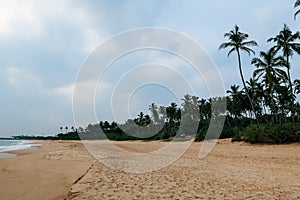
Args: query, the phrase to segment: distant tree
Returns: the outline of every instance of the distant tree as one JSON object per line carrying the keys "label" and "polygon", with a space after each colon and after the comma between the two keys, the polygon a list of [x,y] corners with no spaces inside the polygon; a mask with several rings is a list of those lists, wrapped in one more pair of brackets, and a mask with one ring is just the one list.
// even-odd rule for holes
{"label": "distant tree", "polygon": [[230,88],[230,90],[227,90],[227,93],[230,94],[230,99],[228,100],[228,104],[227,108],[229,112],[234,118],[241,117],[242,110],[241,109],[242,103],[241,99],[242,93],[243,92],[239,90],[239,86],[235,85],[233,85]]}
{"label": "distant tree", "polygon": [[110,129],[110,123],[107,121],[105,121],[103,125],[103,131],[111,130]]}
{"label": "distant tree", "polygon": [[177,104],[173,102],[174,103],[170,103],[172,104],[166,108],[166,114],[168,118],[170,123],[174,123],[178,118],[177,105]]}
{"label": "distant tree", "polygon": [[211,115],[211,105],[210,101],[202,98],[203,99],[199,100],[199,107],[200,117],[200,121],[205,122],[207,123],[210,119]]}
{"label": "distant tree", "polygon": [[152,103],[149,107],[150,112],[151,112],[154,123],[159,123],[160,120],[159,119],[158,107],[157,106],[155,103]]}
{"label": "distant tree", "polygon": [[246,93],[250,104],[254,114],[255,114],[255,110],[250,96],[247,90],[246,83],[244,79],[242,68],[241,57],[240,52],[243,51],[247,52],[250,56],[251,53],[255,54],[255,52],[248,46],[258,46],[257,42],[253,40],[247,41],[249,35],[245,33],[240,32],[239,28],[236,24],[234,28],[234,29],[229,32],[230,33],[225,33],[224,36],[225,37],[229,39],[229,42],[224,43],[219,46],[219,50],[222,49],[230,48],[228,55],[229,57],[232,52],[236,51],[238,58],[238,65],[241,79]]}
{"label": "distant tree", "polygon": [[166,107],[164,106],[160,106],[159,109],[159,113],[161,117],[160,118],[161,123],[164,123],[167,117],[166,111]]}
{"label": "distant tree", "polygon": [[66,130],[66,134],[68,130],[68,129],[67,125],[65,128]]}
{"label": "distant tree", "polygon": [[64,127],[60,127],[61,133],[63,129],[63,128]]}
{"label": "distant tree", "polygon": [[253,105],[257,114],[257,115],[261,115],[261,106],[260,108],[261,99],[259,95],[260,92],[258,91],[259,89],[258,85],[259,83],[257,78],[252,77],[247,81],[246,81],[250,97],[252,98]]}

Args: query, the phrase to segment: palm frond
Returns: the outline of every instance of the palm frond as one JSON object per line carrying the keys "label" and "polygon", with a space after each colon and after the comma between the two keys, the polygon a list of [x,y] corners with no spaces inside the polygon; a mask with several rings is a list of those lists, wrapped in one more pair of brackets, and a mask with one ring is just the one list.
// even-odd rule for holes
{"label": "palm frond", "polygon": [[231,46],[234,46],[234,43],[230,42],[226,42],[228,43],[223,43],[219,46],[218,50],[224,49]]}
{"label": "palm frond", "polygon": [[297,16],[300,12],[300,10],[296,11],[294,15],[294,19],[296,20]]}
{"label": "palm frond", "polygon": [[253,53],[255,56],[255,51],[245,46],[241,46],[240,49],[248,53],[250,57],[251,53]]}
{"label": "palm frond", "polygon": [[246,46],[258,46],[258,43],[256,41],[252,40],[251,41],[247,41],[242,43],[241,45]]}
{"label": "palm frond", "polygon": [[296,0],[295,5],[294,3],[294,8],[298,7],[299,5],[300,7],[300,0]]}
{"label": "palm frond", "polygon": [[228,53],[228,57],[229,57],[231,53],[235,51],[236,49],[234,46]]}

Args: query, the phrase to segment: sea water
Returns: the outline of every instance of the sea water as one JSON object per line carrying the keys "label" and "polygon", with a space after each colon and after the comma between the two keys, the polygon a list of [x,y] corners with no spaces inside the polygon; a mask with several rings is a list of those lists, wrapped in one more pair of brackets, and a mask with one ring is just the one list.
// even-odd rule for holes
{"label": "sea water", "polygon": [[34,146],[38,146],[37,145],[28,143],[27,141],[19,140],[0,140],[0,158],[13,156],[15,154],[2,153],[4,152],[16,150],[19,150],[31,148]]}

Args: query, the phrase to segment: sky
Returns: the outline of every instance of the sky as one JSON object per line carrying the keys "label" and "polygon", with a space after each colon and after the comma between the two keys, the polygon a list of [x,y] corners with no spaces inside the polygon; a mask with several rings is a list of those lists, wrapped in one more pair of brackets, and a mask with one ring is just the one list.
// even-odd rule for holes
{"label": "sky", "polygon": [[[294,1],[288,0],[225,0],[195,1],[163,0],[109,0],[97,1],[61,0],[45,1],[31,0],[25,1],[9,0],[1,0],[0,5],[0,89],[1,93],[0,110],[0,137],[25,134],[30,135],[53,135],[59,132],[59,127],[85,126],[89,123],[95,123],[101,120],[124,122],[126,115],[121,115],[118,110],[128,114],[128,117],[134,117],[141,111],[148,113],[148,105],[154,102],[160,105],[167,105],[175,101],[179,106],[181,96],[184,92],[206,98],[211,96],[206,80],[215,81],[215,74],[208,69],[204,70],[205,77],[201,76],[193,71],[193,66],[178,56],[171,53],[154,49],[146,49],[129,53],[121,57],[113,62],[98,81],[93,98],[94,113],[84,113],[85,107],[76,108],[82,115],[79,120],[74,119],[74,90],[80,85],[78,81],[82,68],[95,50],[105,42],[126,31],[148,27],[155,27],[174,31],[184,35],[191,39],[200,46],[219,72],[225,90],[234,84],[241,85],[235,54],[227,58],[227,50],[218,51],[219,44],[227,40],[222,36],[233,28],[235,24],[239,25],[241,31],[249,34],[249,38],[258,41],[259,47],[253,47],[258,56],[259,51],[265,51],[273,45],[265,41],[274,36],[282,29],[284,22],[294,31],[300,30],[300,19],[295,22],[293,15],[295,11],[293,7]],[[249,64],[253,57],[243,53],[242,57],[245,79],[251,78],[254,68]],[[296,66],[300,61],[299,56],[294,56],[292,63],[292,78],[299,78],[300,68]],[[149,81],[154,78],[153,82],[136,82],[136,86],[130,86],[131,80]],[[134,41],[123,41],[125,45],[134,42]],[[84,91],[80,91],[83,98]]]}

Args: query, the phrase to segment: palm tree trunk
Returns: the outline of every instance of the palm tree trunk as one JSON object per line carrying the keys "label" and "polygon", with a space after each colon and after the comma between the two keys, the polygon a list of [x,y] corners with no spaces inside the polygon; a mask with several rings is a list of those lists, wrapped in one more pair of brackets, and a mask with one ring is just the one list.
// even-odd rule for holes
{"label": "palm tree trunk", "polygon": [[294,110],[294,106],[293,91],[291,79],[290,72],[289,56],[290,55],[286,55],[287,63],[287,69],[288,75],[289,85],[291,96],[292,97],[291,100],[291,114],[292,122],[294,125],[294,117],[295,113]]}
{"label": "palm tree trunk", "polygon": [[269,89],[271,100],[274,113],[273,114],[273,122],[277,123],[278,121],[278,117],[277,115],[278,113],[276,109],[276,105],[274,100],[275,96],[273,93],[273,82],[272,77],[275,76],[275,72],[272,70],[271,69],[271,74],[269,84]]}
{"label": "palm tree trunk", "polygon": [[273,108],[274,113],[273,114],[273,123],[275,123],[275,125],[278,121],[277,114],[276,105],[274,99],[275,98],[273,94],[273,90],[274,89],[270,88],[271,92],[270,90],[271,98],[271,100]]}
{"label": "palm tree trunk", "polygon": [[[249,95],[248,89],[247,89],[243,75],[241,64],[241,61],[239,49],[237,49],[238,58],[239,70],[242,81],[246,94],[251,105],[252,111],[253,109],[254,117],[256,118],[255,110],[251,99]],[[257,119],[256,119],[257,121],[259,120]]]}

